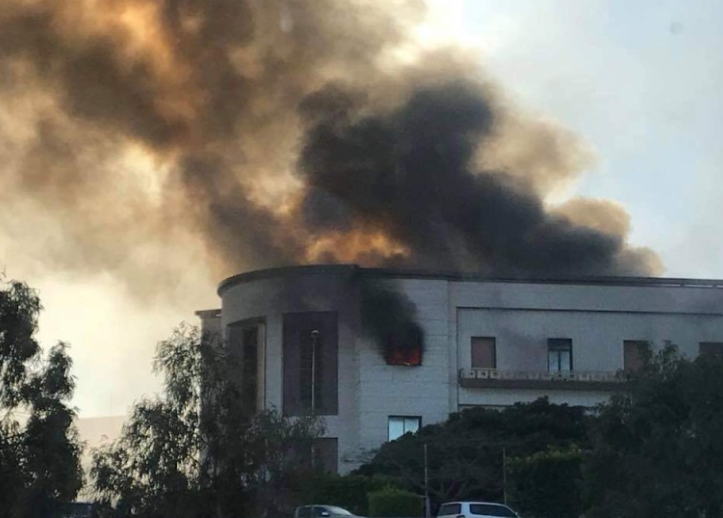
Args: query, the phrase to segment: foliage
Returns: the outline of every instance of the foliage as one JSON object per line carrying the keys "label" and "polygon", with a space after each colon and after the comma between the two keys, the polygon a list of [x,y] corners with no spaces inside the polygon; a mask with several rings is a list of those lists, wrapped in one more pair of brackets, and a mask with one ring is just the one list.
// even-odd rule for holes
{"label": "foliage", "polygon": [[289,420],[270,410],[249,416],[244,408],[238,385],[233,382],[236,364],[226,348],[211,336],[202,335],[197,326],[180,325],[169,339],[159,344],[154,369],[165,377],[163,395],[137,403],[117,442],[94,451],[91,473],[96,491],[102,502],[114,504],[118,516],[160,517],[173,516],[178,518],[204,516],[230,517],[248,515],[254,505],[283,504],[283,489],[294,485],[294,478],[306,469],[304,458],[298,451],[310,451],[313,438],[321,432],[318,421],[305,418]]}
{"label": "foliage", "polygon": [[75,412],[68,404],[76,384],[71,374],[72,361],[67,352],[67,344],[61,343],[53,346],[46,357],[35,338],[41,305],[38,295],[22,282],[0,283],[0,509],[4,511],[3,516],[30,518],[51,516],[63,503],[74,499],[83,482],[80,464],[80,447],[74,423]]}
{"label": "foliage", "polygon": [[398,482],[392,478],[378,475],[371,477],[359,475],[353,475],[342,476],[330,474],[319,474],[313,478],[308,479],[302,486],[301,493],[305,498],[302,504],[310,504],[315,501],[344,508],[359,516],[365,516],[369,515],[368,504],[368,494],[388,487],[401,488]]}
{"label": "foliage", "polygon": [[594,421],[591,435],[593,447],[583,466],[588,517],[635,518],[692,516],[706,518],[723,516],[723,442],[720,437],[723,426],[723,360],[703,356],[691,361],[682,357],[675,346],[668,344],[632,382],[629,393],[615,396]]}
{"label": "foliage", "polygon": [[424,497],[408,491],[391,487],[372,492],[368,495],[369,507],[369,515],[375,517],[418,517],[423,515],[424,509]]}
{"label": "foliage", "polygon": [[581,505],[580,493],[582,452],[576,445],[560,449],[551,449],[536,453],[530,456],[513,458],[508,460],[508,474],[510,499],[514,508],[525,516],[534,516],[538,518],[576,518],[580,515]]}
{"label": "foliage", "polygon": [[453,415],[444,423],[424,427],[416,434],[407,434],[395,441],[383,445],[372,460],[359,469],[358,473],[366,475],[382,474],[398,478],[406,489],[419,493],[424,492],[424,444],[428,446],[429,486],[430,499],[437,503],[455,500],[483,500],[500,501],[503,496],[502,460],[504,447],[508,456],[528,456],[552,447],[561,448],[574,444],[584,447],[587,440],[586,417],[582,409],[568,406],[551,404],[546,398],[527,404],[517,404],[500,411],[481,408],[468,409]]}

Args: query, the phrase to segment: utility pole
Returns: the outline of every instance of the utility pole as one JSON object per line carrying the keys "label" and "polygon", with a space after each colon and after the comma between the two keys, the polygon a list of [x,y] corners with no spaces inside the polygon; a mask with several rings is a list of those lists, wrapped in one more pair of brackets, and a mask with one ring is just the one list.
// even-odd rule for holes
{"label": "utility pole", "polygon": [[430,518],[431,513],[429,497],[428,484],[428,450],[426,442],[424,445],[424,476],[425,498],[425,518]]}
{"label": "utility pole", "polygon": [[[311,351],[311,415],[313,420],[316,415],[316,400],[315,396],[316,378],[316,353],[317,341],[319,334],[319,330],[315,329],[311,331],[312,348]],[[314,440],[312,438],[311,451],[311,460],[312,480],[313,480],[315,469],[315,458],[316,454]],[[312,491],[309,518],[316,518],[314,506],[314,488],[312,483]]]}
{"label": "utility pole", "polygon": [[315,417],[316,405],[315,397],[316,375],[316,351],[317,341],[319,334],[318,330],[315,329],[311,331],[312,346],[311,355],[311,412],[312,418]]}
{"label": "utility pole", "polygon": [[507,478],[506,455],[506,450],[505,446],[502,447],[503,465],[503,503],[507,506]]}

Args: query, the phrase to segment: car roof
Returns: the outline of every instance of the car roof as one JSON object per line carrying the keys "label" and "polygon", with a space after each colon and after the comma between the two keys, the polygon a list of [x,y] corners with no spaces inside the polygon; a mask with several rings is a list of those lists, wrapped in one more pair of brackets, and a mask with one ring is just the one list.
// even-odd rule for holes
{"label": "car roof", "polygon": [[452,502],[446,502],[441,505],[454,504],[479,504],[492,505],[508,507],[504,504],[496,502],[476,501],[454,501]]}

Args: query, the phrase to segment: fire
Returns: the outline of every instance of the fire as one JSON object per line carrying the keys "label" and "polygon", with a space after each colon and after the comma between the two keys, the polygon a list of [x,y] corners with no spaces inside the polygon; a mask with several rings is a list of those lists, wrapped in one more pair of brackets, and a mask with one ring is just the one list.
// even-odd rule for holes
{"label": "fire", "polygon": [[355,229],[348,232],[338,232],[325,235],[314,241],[306,250],[306,262],[313,262],[323,261],[325,257],[333,257],[337,262],[348,263],[356,263],[366,266],[373,266],[378,264],[380,259],[387,259],[400,256],[405,257],[409,256],[409,250],[380,231],[361,229]]}

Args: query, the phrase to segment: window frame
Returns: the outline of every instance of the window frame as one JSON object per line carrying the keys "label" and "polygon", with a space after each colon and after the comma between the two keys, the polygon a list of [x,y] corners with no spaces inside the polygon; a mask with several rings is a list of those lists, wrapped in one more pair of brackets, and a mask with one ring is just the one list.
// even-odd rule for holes
{"label": "window frame", "polygon": [[[547,351],[548,373],[568,373],[574,371],[573,354],[573,349],[574,343],[572,338],[547,338]],[[566,351],[568,354],[568,369],[562,369],[561,353]],[[552,369],[552,363],[550,360],[552,352],[557,353],[557,368]]]}
{"label": "window frame", "polygon": [[[419,431],[422,427],[422,416],[408,415],[389,415],[387,421],[387,429],[388,433],[387,437],[387,441],[390,442],[397,439],[401,437],[407,433],[415,433]],[[392,420],[396,419],[402,419],[402,424],[403,430],[401,434],[391,439],[391,428]],[[418,427],[414,431],[406,429],[406,421],[415,419]]]}
{"label": "window frame", "polygon": [[[497,336],[472,336],[470,339],[470,364],[472,369],[497,369]],[[475,356],[474,351],[477,340],[479,345],[487,344],[491,344],[492,348],[491,358],[492,356],[492,367],[475,365]],[[491,342],[483,342],[488,340]]]}
{"label": "window frame", "polygon": [[[646,359],[645,355],[641,354],[645,349],[650,347],[650,342],[646,340],[630,339],[632,340],[623,340],[623,371],[626,373],[631,373],[638,372],[645,367]],[[636,367],[628,366],[627,362],[628,356],[628,346],[633,346],[638,349],[637,353],[640,364]]]}
{"label": "window frame", "polygon": [[[723,360],[723,341],[701,341],[698,345],[698,352],[699,356],[703,356]],[[715,348],[719,349],[716,351],[704,351],[705,348],[711,349]]]}

